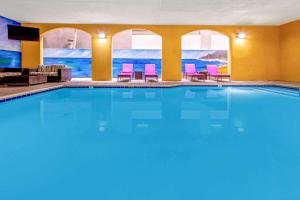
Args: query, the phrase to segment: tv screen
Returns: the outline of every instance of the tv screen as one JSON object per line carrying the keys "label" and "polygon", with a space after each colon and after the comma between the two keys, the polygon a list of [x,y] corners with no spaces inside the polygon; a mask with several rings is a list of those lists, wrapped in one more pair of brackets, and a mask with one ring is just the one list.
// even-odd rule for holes
{"label": "tv screen", "polygon": [[39,30],[38,28],[34,28],[21,26],[8,25],[8,39],[17,40],[37,41],[41,40],[40,39],[40,35]]}

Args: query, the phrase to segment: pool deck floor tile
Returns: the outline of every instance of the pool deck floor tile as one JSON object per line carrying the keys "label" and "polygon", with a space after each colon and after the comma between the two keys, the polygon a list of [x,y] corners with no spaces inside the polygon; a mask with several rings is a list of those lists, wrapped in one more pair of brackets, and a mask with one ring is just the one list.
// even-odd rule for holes
{"label": "pool deck floor tile", "polygon": [[72,81],[63,83],[49,83],[31,86],[10,86],[12,87],[4,86],[0,86],[0,101],[1,101],[18,97],[23,96],[31,95],[32,94],[50,90],[63,87],[170,87],[183,86],[181,85],[188,86],[248,86],[279,86],[296,88],[300,88],[300,83],[279,81],[242,81],[220,82],[211,81],[199,82],[175,81],[148,82],[146,83],[142,81],[125,82],[101,81],[81,81],[76,80]]}
{"label": "pool deck floor tile", "polygon": [[59,83],[45,83],[47,84],[43,84],[31,86],[10,86],[12,87],[6,86],[0,86],[0,101],[7,99],[15,98],[20,96],[24,96],[49,90],[58,88],[63,87],[63,84]]}

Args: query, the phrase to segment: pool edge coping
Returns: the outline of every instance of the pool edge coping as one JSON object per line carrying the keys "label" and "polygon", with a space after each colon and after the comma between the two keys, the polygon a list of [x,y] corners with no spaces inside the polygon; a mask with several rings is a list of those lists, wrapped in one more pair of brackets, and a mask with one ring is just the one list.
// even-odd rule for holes
{"label": "pool edge coping", "polygon": [[37,94],[38,94],[55,90],[60,89],[66,87],[63,85],[56,85],[58,86],[53,86],[37,89],[32,90],[30,91],[20,92],[13,94],[7,95],[0,97],[0,103],[6,102],[9,101],[16,99],[25,97],[30,96]]}
{"label": "pool edge coping", "polygon": [[59,85],[46,87],[44,88],[36,89],[29,91],[21,92],[0,97],[0,103],[1,103],[13,100],[38,94],[55,90],[65,88],[166,88],[187,87],[275,87],[291,89],[299,90],[300,92],[300,86],[282,84],[278,83],[272,83],[254,84],[256,83],[250,84],[232,84],[228,83],[224,84],[181,84],[176,84],[172,83],[174,84],[164,85],[145,85],[141,84],[141,85],[136,84],[128,85],[116,85],[110,84],[96,85],[90,84],[74,85],[70,84],[66,85]]}

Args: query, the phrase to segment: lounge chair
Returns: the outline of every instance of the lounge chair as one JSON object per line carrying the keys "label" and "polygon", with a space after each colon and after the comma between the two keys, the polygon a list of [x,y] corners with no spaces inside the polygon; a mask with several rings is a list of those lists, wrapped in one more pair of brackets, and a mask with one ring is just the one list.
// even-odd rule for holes
{"label": "lounge chair", "polygon": [[231,76],[229,74],[221,73],[218,72],[218,67],[215,65],[207,65],[207,70],[209,79],[211,79],[211,77],[214,77],[218,82],[221,78],[221,82],[223,78],[228,78],[230,82],[230,78]]}
{"label": "lounge chair", "polygon": [[122,70],[118,75],[118,81],[121,81],[122,78],[129,78],[129,80],[130,82],[133,76],[133,64],[123,64],[122,66]]}
{"label": "lounge chair", "polygon": [[202,73],[198,73],[196,70],[195,64],[185,64],[185,71],[184,75],[187,80],[189,76],[191,81],[195,80],[195,77],[197,80],[202,79],[204,81],[206,79],[206,75]]}
{"label": "lounge chair", "polygon": [[146,83],[148,77],[149,78],[154,78],[157,82],[158,80],[158,75],[156,71],[156,65],[154,64],[146,64],[145,66],[145,70],[144,79]]}

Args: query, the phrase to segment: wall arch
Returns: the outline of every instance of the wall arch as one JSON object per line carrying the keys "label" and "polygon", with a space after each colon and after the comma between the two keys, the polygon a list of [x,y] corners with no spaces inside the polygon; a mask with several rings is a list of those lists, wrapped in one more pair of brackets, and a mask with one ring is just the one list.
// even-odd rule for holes
{"label": "wall arch", "polygon": [[64,64],[71,68],[72,68],[72,73],[74,78],[90,78],[92,75],[92,38],[91,34],[81,29],[70,27],[59,27],[45,31],[41,35],[41,55],[43,63],[47,65],[52,64]]}
{"label": "wall arch", "polygon": [[42,37],[49,32],[54,31],[59,29],[63,29],[67,28],[76,29],[84,32],[88,34],[92,37],[92,34],[87,30],[83,28],[81,28],[77,26],[76,27],[74,26],[57,26],[57,27],[41,28],[39,29],[41,30],[40,35]]}
{"label": "wall arch", "polygon": [[118,30],[113,32],[112,34],[112,38],[113,37],[118,34],[125,31],[132,30],[140,30],[149,31],[156,34],[157,35],[161,36],[162,38],[162,34],[155,30],[150,28],[145,28],[133,27],[129,27],[131,28],[125,27],[127,28],[122,28]]}
{"label": "wall arch", "polygon": [[[184,74],[184,65],[190,63],[196,65],[197,71],[205,71],[204,66],[212,64],[218,66],[220,71],[224,73],[228,73],[231,74],[231,59],[232,61],[231,52],[232,41],[230,35],[222,31],[211,29],[195,29],[192,31],[186,31],[181,37],[181,47],[182,53],[181,57],[182,63],[182,71]],[[190,48],[187,48],[188,44],[183,44],[189,42],[194,46]],[[212,37],[219,37],[219,41],[214,42]],[[191,41],[185,40],[185,36],[191,36]],[[199,53],[195,52],[190,53],[186,50],[195,50],[195,51],[199,50]],[[199,35],[199,47],[197,47],[197,35]],[[195,55],[188,55],[193,53]],[[193,35],[195,38],[193,39]]]}
{"label": "wall arch", "polygon": [[196,28],[187,29],[183,32],[181,36],[182,36],[186,35],[195,31],[211,31],[219,33],[228,37],[229,38],[232,36],[227,32],[219,29],[207,27],[208,28],[204,27],[200,27],[202,28],[194,27]]}
{"label": "wall arch", "polygon": [[133,29],[124,29],[123,31],[119,31],[112,36],[112,70],[113,78],[117,78],[118,73],[122,70],[122,64],[133,64],[135,71],[145,71],[145,64],[155,64],[158,75],[161,76],[162,66],[162,36],[151,30],[142,28]]}

